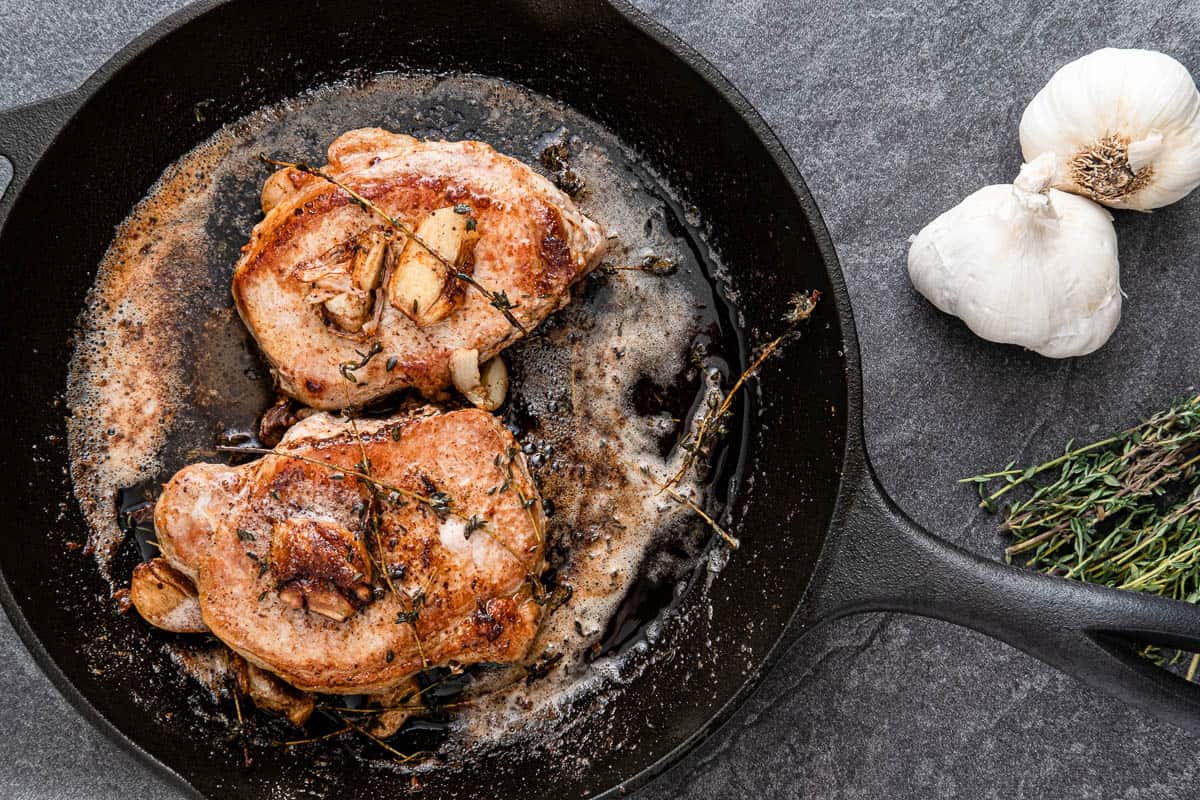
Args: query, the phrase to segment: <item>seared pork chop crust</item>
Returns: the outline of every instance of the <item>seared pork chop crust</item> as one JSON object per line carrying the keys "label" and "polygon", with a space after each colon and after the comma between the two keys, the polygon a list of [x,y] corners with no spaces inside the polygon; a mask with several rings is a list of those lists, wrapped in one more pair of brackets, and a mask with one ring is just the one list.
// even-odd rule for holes
{"label": "seared pork chop crust", "polygon": [[319,413],[292,427],[273,454],[237,467],[198,463],[182,470],[167,484],[156,508],[155,525],[164,558],[196,583],[203,620],[214,634],[253,665],[274,673],[299,689],[327,693],[376,693],[395,687],[426,667],[453,663],[514,662],[524,658],[542,617],[533,579],[543,569],[543,519],[539,495],[512,436],[491,414],[472,409],[441,414],[351,422]]}
{"label": "seared pork chop crust", "polygon": [[[448,358],[455,349],[477,349],[483,362],[523,335],[487,297],[452,276],[437,299],[437,312],[429,320],[413,301],[429,284],[405,291],[392,280],[409,239],[328,181],[293,169],[280,170],[267,181],[263,191],[264,219],[256,226],[236,268],[232,288],[238,310],[272,366],[282,390],[307,405],[322,409],[357,406],[410,386],[433,398],[449,384]],[[530,168],[480,142],[423,141],[379,129],[360,129],[343,134],[329,147],[326,172],[414,230],[440,209],[455,208],[461,216],[454,253],[442,253],[491,293],[504,293],[520,326],[530,331],[569,300],[570,287],[598,263],[606,241],[600,226],[580,213],[570,198]],[[359,363],[378,342],[378,354],[347,379],[342,365]]]}

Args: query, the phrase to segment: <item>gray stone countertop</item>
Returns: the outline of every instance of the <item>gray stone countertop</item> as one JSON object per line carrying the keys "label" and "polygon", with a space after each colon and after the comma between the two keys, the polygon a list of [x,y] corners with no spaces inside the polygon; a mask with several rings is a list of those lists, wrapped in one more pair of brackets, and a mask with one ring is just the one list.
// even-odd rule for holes
{"label": "gray stone countertop", "polygon": [[[905,275],[906,239],[936,215],[982,185],[1010,181],[1020,165],[1017,126],[1023,107],[1060,64],[1104,45],[1161,49],[1200,73],[1200,5],[1175,2],[1099,4],[1074,0],[844,3],[820,0],[637,0],[637,4],[703,53],[745,93],[787,145],[823,211],[848,279],[864,352],[867,443],[884,485],[917,522],[977,552],[999,558],[1004,542],[956,479],[1020,458],[1029,461],[1055,453],[1068,438],[1098,437],[1168,403],[1195,383],[1200,344],[1192,294],[1200,269],[1200,193],[1152,215],[1118,214],[1122,283],[1128,296],[1123,322],[1108,346],[1084,360],[1054,361],[981,341],[916,295]],[[641,795],[646,798],[1176,798],[1200,789],[1198,743],[995,641],[946,624],[898,615],[856,617],[820,629],[796,645],[729,725]],[[41,674],[7,623],[0,618],[0,794],[15,800],[95,800],[174,797],[176,792],[81,720]],[[0,0],[0,107],[30,101],[75,87],[110,55],[183,2],[175,0]]]}

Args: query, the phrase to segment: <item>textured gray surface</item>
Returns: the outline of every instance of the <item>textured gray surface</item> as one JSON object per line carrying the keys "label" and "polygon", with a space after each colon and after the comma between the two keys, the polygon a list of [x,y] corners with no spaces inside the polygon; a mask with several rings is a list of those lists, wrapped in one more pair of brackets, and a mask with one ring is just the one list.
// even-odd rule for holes
{"label": "textured gray surface", "polygon": [[[825,214],[850,285],[863,345],[868,443],[882,481],[918,522],[979,552],[998,556],[1003,543],[955,479],[1019,456],[1031,459],[1051,453],[1066,439],[1105,433],[1166,402],[1191,386],[1200,345],[1190,292],[1198,273],[1200,195],[1151,215],[1121,214],[1119,221],[1126,317],[1109,346],[1085,359],[1061,363],[977,341],[958,323],[940,315],[910,290],[904,272],[905,239],[930,218],[982,184],[1011,180],[1020,162],[1015,129],[1023,106],[1060,63],[1104,45],[1162,48],[1200,72],[1200,8],[1172,1],[1104,6],[1079,2],[959,2],[938,10],[919,2],[864,4],[754,0],[638,0],[638,4],[704,53],[750,98],[788,146]],[[896,616],[873,616],[844,621],[817,632],[795,647],[728,727],[643,794],[646,798],[1057,797],[1150,799],[1180,797],[1200,788],[1196,743],[1000,644],[945,624]],[[7,624],[0,620],[0,796],[19,799],[173,797],[171,790],[81,722],[38,671]],[[174,0],[0,0],[0,107],[35,99],[79,84],[103,59],[181,3]]]}

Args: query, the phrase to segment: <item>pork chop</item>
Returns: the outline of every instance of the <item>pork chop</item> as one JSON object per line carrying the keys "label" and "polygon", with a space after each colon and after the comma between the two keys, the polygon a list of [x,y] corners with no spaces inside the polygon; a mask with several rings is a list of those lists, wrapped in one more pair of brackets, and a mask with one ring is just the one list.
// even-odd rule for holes
{"label": "pork chop", "polygon": [[291,428],[272,454],[237,467],[201,463],[183,469],[167,484],[155,510],[156,535],[164,560],[194,583],[204,626],[252,665],[273,673],[300,690],[327,693],[379,693],[399,685],[424,668],[451,663],[518,662],[525,656],[542,617],[542,599],[536,577],[542,571],[544,522],[539,495],[510,433],[491,414],[472,409],[381,420],[350,421],[318,413]]}
{"label": "pork chop", "polygon": [[[566,194],[522,163],[476,141],[424,141],[376,128],[346,132],[331,144],[324,173],[348,187],[418,235],[415,241],[333,184],[308,172],[287,167],[268,178],[261,199],[266,216],[255,228],[236,267],[232,288],[238,310],[272,367],[282,391],[311,407],[329,409],[361,405],[409,386],[432,398],[449,384],[448,359],[454,350],[477,350],[480,362],[486,361],[569,301],[569,288],[597,264],[606,242],[601,226],[584,216]],[[509,320],[497,301],[501,297],[512,306]]]}

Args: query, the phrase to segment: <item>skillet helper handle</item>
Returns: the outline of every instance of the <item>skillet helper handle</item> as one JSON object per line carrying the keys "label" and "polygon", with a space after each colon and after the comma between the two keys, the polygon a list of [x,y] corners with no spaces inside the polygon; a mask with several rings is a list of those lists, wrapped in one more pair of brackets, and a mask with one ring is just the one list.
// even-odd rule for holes
{"label": "skillet helper handle", "polygon": [[868,463],[862,463],[860,482],[837,522],[843,530],[814,584],[812,607],[818,621],[866,611],[902,611],[962,625],[1005,642],[1073,676],[1088,685],[1195,734],[1200,734],[1200,687],[1136,654],[1136,644],[1157,644],[1200,653],[1200,608],[1192,604],[1048,576],[980,557],[929,534],[912,521],[885,495]]}
{"label": "skillet helper handle", "polygon": [[0,110],[0,154],[10,162],[12,170],[11,181],[0,197],[0,226],[2,226],[15,198],[36,164],[66,121],[76,110],[78,99],[74,93],[68,93],[28,104]]}

